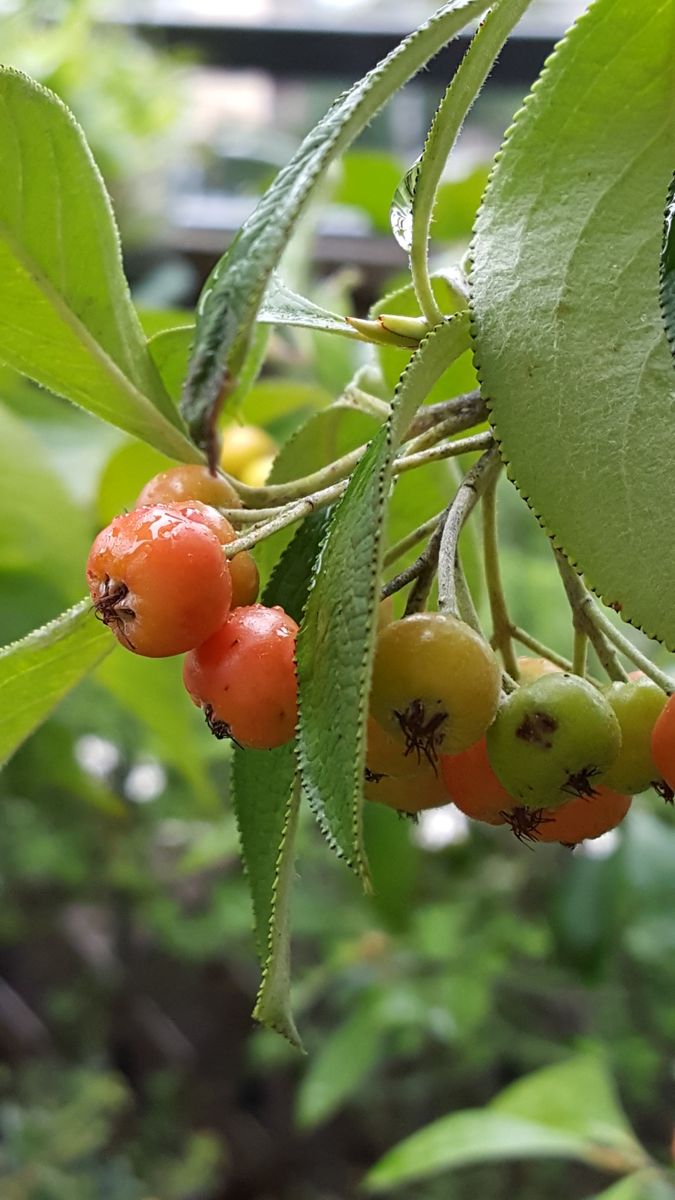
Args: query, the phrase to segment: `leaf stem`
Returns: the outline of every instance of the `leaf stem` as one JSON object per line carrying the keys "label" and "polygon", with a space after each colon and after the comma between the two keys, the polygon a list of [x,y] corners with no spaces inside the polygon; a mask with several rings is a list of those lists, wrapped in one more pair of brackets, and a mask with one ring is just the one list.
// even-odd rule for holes
{"label": "leaf stem", "polygon": [[464,523],[480,498],[492,475],[498,471],[500,462],[498,450],[492,445],[468,472],[459,488],[451,505],[445,523],[440,547],[438,583],[439,597],[439,609],[457,616],[458,612],[455,579],[455,565],[459,536]]}
{"label": "leaf stem", "polygon": [[442,510],[416,528],[388,549],[384,557],[383,564],[386,567],[390,566],[426,537],[433,533],[445,510]]}
{"label": "leaf stem", "polygon": [[596,652],[600,662],[610,679],[624,682],[628,677],[612,645],[596,620],[592,611],[592,600],[582,580],[561,551],[554,549],[555,558],[572,612],[575,631],[586,634]]}
{"label": "leaf stem", "polygon": [[442,443],[438,446],[434,446],[418,453],[401,455],[394,463],[393,470],[395,474],[400,474],[410,470],[416,469],[429,463],[477,451],[487,450],[494,445],[493,438],[489,431],[464,438]]}
{"label": "leaf stem", "polygon": [[584,630],[575,627],[574,632],[572,672],[585,679],[587,662],[588,636]]}
{"label": "leaf stem", "polygon": [[573,665],[572,661],[559,654],[525,630],[512,624],[510,632],[513,639],[529,649],[536,655],[546,659],[566,672],[573,672]]}
{"label": "leaf stem", "polygon": [[638,668],[669,695],[675,693],[675,680],[659,668],[639,650],[633,644],[614,624],[611,620],[599,607],[589,594],[586,600],[587,609],[592,619],[614,645],[619,650]]}
{"label": "leaf stem", "polygon": [[493,630],[491,643],[501,654],[505,668],[511,677],[518,679],[518,665],[511,638],[511,622],[509,616],[504,593],[498,554],[497,510],[496,496],[498,476],[496,472],[487,483],[482,498],[482,518],[484,566]]}

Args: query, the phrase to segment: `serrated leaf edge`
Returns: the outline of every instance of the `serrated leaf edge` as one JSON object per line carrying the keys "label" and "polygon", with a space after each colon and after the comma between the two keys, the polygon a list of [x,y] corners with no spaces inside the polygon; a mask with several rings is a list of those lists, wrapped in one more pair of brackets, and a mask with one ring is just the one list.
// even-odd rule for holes
{"label": "serrated leaf edge", "polygon": [[[597,0],[592,0],[587,9],[576,18],[545,60],[539,75],[532,85],[505,132],[499,149],[495,155],[475,221],[468,257],[470,266],[469,277],[469,309],[470,317],[469,330],[473,348],[473,360],[482,396],[486,405],[490,427],[508,478],[528,507],[555,549],[561,552],[597,598],[603,603],[611,607],[614,601],[606,598],[582,569],[577,561],[571,557],[558,537],[547,525],[530,498],[520,487],[504,451],[492,415],[493,400],[485,394],[480,361],[477,348],[473,301],[474,265],[473,251],[479,222],[487,193],[499,162],[519,122],[528,109],[540,87],[549,74],[560,50],[566,45],[573,33],[589,19],[596,6]],[[621,611],[620,616],[623,621],[652,640],[664,645],[668,651],[675,652],[675,647]]]}

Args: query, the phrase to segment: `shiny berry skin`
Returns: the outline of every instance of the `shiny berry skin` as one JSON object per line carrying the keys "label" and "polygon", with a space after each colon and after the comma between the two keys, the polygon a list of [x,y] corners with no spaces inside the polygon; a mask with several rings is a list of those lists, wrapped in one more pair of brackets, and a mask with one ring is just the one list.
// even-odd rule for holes
{"label": "shiny berry skin", "polygon": [[475,631],[455,617],[438,613],[420,613],[392,622],[379,631],[376,645],[370,701],[371,714],[389,733],[403,741],[407,750],[425,757],[434,766],[440,754],[458,753],[480,738],[497,712],[501,683],[501,670],[492,649]]}
{"label": "shiny berry skin", "polygon": [[[228,560],[232,583],[232,608],[253,604],[257,598],[259,589],[259,575],[257,566],[251,554],[245,550]],[[171,510],[180,512],[189,519],[195,520],[209,527],[217,537],[223,547],[236,540],[237,534],[230,521],[214,508],[199,501],[192,500],[167,506]]]}
{"label": "shiny berry skin", "polygon": [[543,675],[532,683],[521,687],[507,697],[487,735],[487,747],[491,766],[504,787],[521,804],[533,809],[558,807],[576,796],[592,796],[596,783],[617,758],[621,744],[620,726],[611,706],[598,690],[581,678],[564,673]]}
{"label": "shiny berry skin", "polygon": [[212,635],[227,617],[231,605],[232,587],[230,572],[217,537],[210,529],[163,505],[153,505],[117,516],[94,540],[87,562],[87,581],[97,616],[108,626],[122,645],[138,654],[150,657],[165,657],[191,650]]}
{"label": "shiny berry skin", "polygon": [[281,608],[258,605],[236,608],[219,630],[206,642],[186,656],[183,675],[184,684],[194,703],[203,709],[210,729],[216,737],[229,737],[245,748],[270,749],[292,740],[297,720],[297,691],[294,656],[297,625]]}
{"label": "shiny berry skin", "polygon": [[221,433],[220,463],[223,470],[236,478],[243,478],[244,471],[254,460],[276,454],[277,448],[274,442],[264,429],[254,425],[233,424],[227,426]]}
{"label": "shiny berry skin", "polygon": [[656,721],[666,705],[667,698],[662,689],[645,677],[625,682],[615,682],[604,689],[604,694],[611,705],[621,726],[622,744],[618,757],[602,778],[602,783],[612,790],[632,795],[642,792],[659,779],[659,771],[652,754],[652,734]]}
{"label": "shiny berry skin", "polygon": [[500,825],[506,822],[505,813],[509,812],[517,803],[501,784],[490,765],[485,736],[456,756],[440,756],[439,767],[447,792],[454,803],[467,817],[493,825]]}
{"label": "shiny berry skin", "polygon": [[632,798],[599,785],[594,796],[590,798],[577,798],[554,810],[549,809],[536,812],[530,809],[515,809],[509,820],[514,833],[521,841],[556,843],[572,847],[586,840],[597,838],[617,826],[625,817],[630,809]]}
{"label": "shiny berry skin", "polygon": [[399,812],[412,815],[424,810],[449,804],[450,799],[446,792],[441,779],[436,776],[433,771],[426,771],[404,779],[385,776],[364,782],[364,795],[367,800],[383,804]]}
{"label": "shiny berry skin", "polygon": [[167,504],[193,500],[197,500],[205,504],[222,508],[242,508],[242,502],[238,494],[230,483],[221,476],[214,476],[206,466],[190,464],[171,468],[155,476],[145,485],[136,502],[136,508],[158,503]]}
{"label": "shiny berry skin", "polygon": [[658,770],[660,777],[664,780],[671,792],[667,799],[672,803],[672,792],[675,788],[675,696],[671,696],[656,721],[652,734],[651,746],[653,758]]}

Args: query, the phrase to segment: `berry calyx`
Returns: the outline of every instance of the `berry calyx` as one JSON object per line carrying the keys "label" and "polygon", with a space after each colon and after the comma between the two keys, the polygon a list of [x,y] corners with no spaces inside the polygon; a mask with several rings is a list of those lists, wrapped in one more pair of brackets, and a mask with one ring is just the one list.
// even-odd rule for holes
{"label": "berry calyx", "polygon": [[384,729],[403,743],[406,753],[425,758],[434,768],[441,754],[458,753],[480,738],[495,715],[499,701],[501,674],[494,652],[479,634],[454,616],[429,612],[416,614],[390,623],[379,631],[374,660],[371,695],[371,713]]}
{"label": "berry calyx", "polygon": [[487,735],[487,750],[492,768],[504,787],[520,804],[532,809],[557,807],[576,797],[588,798],[594,795],[600,776],[606,772],[618,756],[621,744],[620,726],[611,706],[598,690],[582,678],[562,673],[543,675],[532,683],[521,687],[507,697]]}
{"label": "berry calyx", "polygon": [[152,505],[118,516],[97,535],[88,557],[86,573],[90,593],[97,617],[107,625],[120,643],[132,652],[149,657],[166,657],[190,650],[208,638],[223,623],[230,609],[232,590],[230,571],[217,538],[211,529],[164,505]]}
{"label": "berry calyx", "polygon": [[559,843],[565,846],[573,847],[584,841],[597,838],[617,826],[625,817],[631,806],[631,796],[622,795],[604,786],[598,786],[592,798],[577,798],[554,811],[547,809],[534,810],[522,807],[512,810],[507,819],[516,837],[521,841]]}
{"label": "berry calyx", "polygon": [[294,656],[297,625],[281,608],[257,604],[235,609],[218,631],[203,644],[186,656],[183,674],[184,684],[194,703],[203,709],[208,726],[217,738],[228,737],[244,748],[270,749],[292,740],[297,719],[297,690]]}

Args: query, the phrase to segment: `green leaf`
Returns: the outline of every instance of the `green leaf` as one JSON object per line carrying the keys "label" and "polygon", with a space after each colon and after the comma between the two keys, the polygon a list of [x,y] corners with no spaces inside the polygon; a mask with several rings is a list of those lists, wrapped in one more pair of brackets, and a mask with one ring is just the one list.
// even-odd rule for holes
{"label": "green leaf", "polygon": [[581,1135],[590,1142],[597,1142],[599,1146],[612,1146],[634,1159],[643,1156],[617,1098],[615,1087],[604,1065],[599,1058],[583,1055],[533,1073],[509,1086],[492,1102],[491,1109],[513,1116],[533,1120],[562,1132]]}
{"label": "green leaf", "polygon": [[287,325],[329,332],[354,339],[358,339],[358,335],[342,316],[332,313],[290,289],[277,276],[273,275],[263,299],[257,317],[258,321],[278,325]]}
{"label": "green leaf", "polygon": [[125,442],[115,450],[109,458],[100,476],[97,500],[98,517],[102,526],[107,525],[114,517],[124,510],[133,508],[143,487],[154,475],[164,471],[174,465],[171,459],[161,454],[145,443],[134,440]]}
{"label": "green leaf", "polygon": [[[235,809],[244,864],[252,897],[256,941],[263,972],[253,1016],[301,1048],[301,1044],[290,1009],[289,993],[290,973],[290,895],[292,883],[294,843],[298,808],[298,790],[294,783],[295,771],[294,747],[292,743],[269,751],[235,750],[233,773]],[[309,518],[301,525],[263,594],[265,604],[280,604],[296,621],[301,619],[314,562],[324,535],[327,513],[321,512]]]}
{"label": "green leaf", "polygon": [[311,1128],[326,1120],[336,1111],[357,1091],[365,1077],[379,1058],[385,1030],[373,996],[362,997],[357,1007],[336,1030],[323,1037],[320,1051],[310,1059],[307,1071],[301,1083],[297,1098],[297,1120],[300,1128]]}
{"label": "green leaf", "polygon": [[444,1170],[485,1161],[540,1157],[563,1157],[576,1159],[613,1172],[630,1172],[647,1164],[647,1156],[637,1142],[617,1101],[611,1081],[598,1059],[582,1056],[533,1073],[505,1089],[487,1108],[479,1111],[467,1110],[442,1118],[410,1137],[383,1157],[367,1178],[367,1184],[375,1191],[414,1180]]}
{"label": "green leaf", "polygon": [[93,618],[90,601],[84,600],[49,624],[33,632],[27,637],[0,650],[0,766],[4,764],[19,746],[46,718],[58,703],[96,664],[112,647],[112,640],[108,631]]}
{"label": "green leaf", "polygon": [[424,340],[402,376],[387,424],[380,428],[354,472],[347,490],[335,510],[297,643],[300,716],[299,757],[302,780],[318,822],[336,852],[367,882],[368,872],[362,838],[362,782],[365,756],[364,727],[376,627],[377,594],[382,562],[384,513],[391,480],[392,460],[412,416],[456,349],[456,321],[450,317]]}
{"label": "green leaf", "polygon": [[585,1143],[582,1137],[555,1131],[540,1124],[484,1109],[461,1111],[440,1119],[405,1140],[384,1155],[366,1177],[365,1184],[370,1191],[377,1192],[412,1182],[443,1171],[480,1163],[518,1159],[556,1157],[586,1160]]}
{"label": "green leaf", "polygon": [[191,702],[182,683],[182,660],[178,657],[150,661],[121,649],[117,649],[96,671],[96,678],[127,712],[133,714],[144,727],[150,750],[187,781],[194,798],[194,808],[190,815],[212,815],[220,813],[221,802],[209,774],[209,751],[211,743],[202,715]]}
{"label": "green leaf", "polygon": [[472,285],[475,356],[497,436],[510,475],[553,539],[608,603],[620,605],[624,617],[675,649],[675,610],[667,599],[675,592],[675,557],[663,551],[671,539],[672,476],[674,451],[672,363],[659,306],[659,273],[663,204],[673,168],[674,125],[672,51],[675,16],[671,0],[655,0],[637,21],[634,0],[596,0],[555,51],[508,135],[493,173],[476,226]]}
{"label": "green leaf", "polygon": [[175,457],[198,461],[199,455],[186,436],[179,416],[163,387],[152,362],[124,278],[118,237],[108,195],[79,126],[58,98],[15,70],[0,69],[0,171],[3,181],[0,204],[0,359],[35,381]]}
{"label": "green leaf", "polygon": [[[394,227],[409,233],[410,264],[415,289],[427,319],[439,314],[428,273],[428,246],[436,195],[447,160],[453,148],[467,114],[475,100],[508,36],[529,5],[530,0],[497,0],[478,28],[436,111],[422,154],[397,191],[398,207]],[[409,219],[405,210],[409,204]]]}
{"label": "green leaf", "polygon": [[89,526],[83,511],[74,502],[59,478],[51,468],[42,445],[25,422],[21,421],[0,402],[0,510],[2,514],[0,525],[0,569],[1,573],[35,571],[53,583],[64,605],[72,602],[81,594],[86,556],[90,542]]}
{"label": "green leaf", "polygon": [[660,299],[666,333],[673,354],[675,357],[675,175],[674,173],[669,190],[665,213],[660,269],[661,286]]}
{"label": "green leaf", "polygon": [[351,143],[394,92],[409,79],[468,22],[485,9],[485,0],[451,0],[384,59],[379,65],[339,99],[306,138],[288,165],[281,171],[210,276],[200,298],[196,340],[181,408],[194,438],[203,449],[209,447],[214,411],[239,370],[255,318],[272,273],[276,269],[297,221],[332,161]]}
{"label": "green leaf", "polygon": [[186,374],[191,347],[194,340],[194,324],[188,324],[160,331],[149,338],[148,349],[167,393],[175,403],[179,402]]}
{"label": "green leaf", "polygon": [[660,1173],[655,1170],[646,1170],[637,1172],[623,1179],[594,1197],[593,1200],[675,1200],[675,1186]]}

